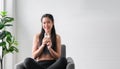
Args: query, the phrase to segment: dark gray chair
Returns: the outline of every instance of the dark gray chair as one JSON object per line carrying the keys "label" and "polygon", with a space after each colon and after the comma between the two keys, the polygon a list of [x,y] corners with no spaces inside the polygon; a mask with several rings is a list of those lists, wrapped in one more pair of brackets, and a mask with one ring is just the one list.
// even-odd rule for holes
{"label": "dark gray chair", "polygon": [[[65,57],[67,60],[67,64],[66,69],[75,69],[75,65],[73,59],[71,57],[66,57],[66,49],[66,46],[65,45],[61,45],[62,49],[61,50],[61,57]],[[26,69],[23,64],[23,61],[20,62],[15,65],[15,69]]]}

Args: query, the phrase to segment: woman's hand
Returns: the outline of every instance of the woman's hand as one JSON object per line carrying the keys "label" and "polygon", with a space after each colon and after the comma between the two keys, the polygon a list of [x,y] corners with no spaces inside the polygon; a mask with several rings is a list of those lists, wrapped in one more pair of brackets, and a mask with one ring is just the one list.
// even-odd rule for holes
{"label": "woman's hand", "polygon": [[45,45],[46,44],[48,48],[51,48],[52,44],[52,42],[50,38],[43,38],[42,45]]}
{"label": "woman's hand", "polygon": [[48,50],[50,47],[51,49],[52,43],[51,39],[48,39],[47,46]]}
{"label": "woman's hand", "polygon": [[43,45],[47,44],[47,38],[43,38],[42,42],[42,46]]}
{"label": "woman's hand", "polygon": [[52,42],[50,38],[47,38],[47,47],[48,49],[51,48],[52,44]]}

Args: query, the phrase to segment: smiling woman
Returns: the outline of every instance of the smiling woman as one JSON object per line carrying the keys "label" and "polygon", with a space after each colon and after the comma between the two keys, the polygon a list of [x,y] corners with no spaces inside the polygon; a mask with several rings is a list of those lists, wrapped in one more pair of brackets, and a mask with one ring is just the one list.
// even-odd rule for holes
{"label": "smiling woman", "polygon": [[33,39],[32,55],[32,58],[26,58],[24,61],[24,65],[26,69],[66,69],[67,61],[65,57],[61,57],[61,42],[60,35],[56,34],[55,28],[54,25],[54,19],[52,15],[53,14],[44,14],[41,18],[42,27],[41,32],[35,35]]}

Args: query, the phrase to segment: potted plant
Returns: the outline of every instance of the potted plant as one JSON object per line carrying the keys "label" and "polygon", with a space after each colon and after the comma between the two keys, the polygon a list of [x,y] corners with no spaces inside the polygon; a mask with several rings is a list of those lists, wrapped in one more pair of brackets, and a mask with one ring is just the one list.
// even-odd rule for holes
{"label": "potted plant", "polygon": [[13,20],[14,22],[14,18],[13,17],[9,17],[7,16],[7,12],[5,11],[1,11],[0,14],[1,18],[0,16],[0,47],[2,47],[2,51],[1,62],[1,69],[3,68],[3,64],[2,64],[4,56],[9,53],[11,53],[18,52],[18,48],[17,47],[18,43],[15,38],[10,31],[8,31],[7,27],[9,27],[13,26],[12,23]]}

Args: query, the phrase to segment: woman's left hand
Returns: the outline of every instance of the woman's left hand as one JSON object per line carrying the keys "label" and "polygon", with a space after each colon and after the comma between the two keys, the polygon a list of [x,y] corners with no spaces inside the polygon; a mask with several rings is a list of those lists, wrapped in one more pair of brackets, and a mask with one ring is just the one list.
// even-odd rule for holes
{"label": "woman's left hand", "polygon": [[51,39],[48,39],[47,43],[47,47],[48,49],[51,48],[52,44]]}

